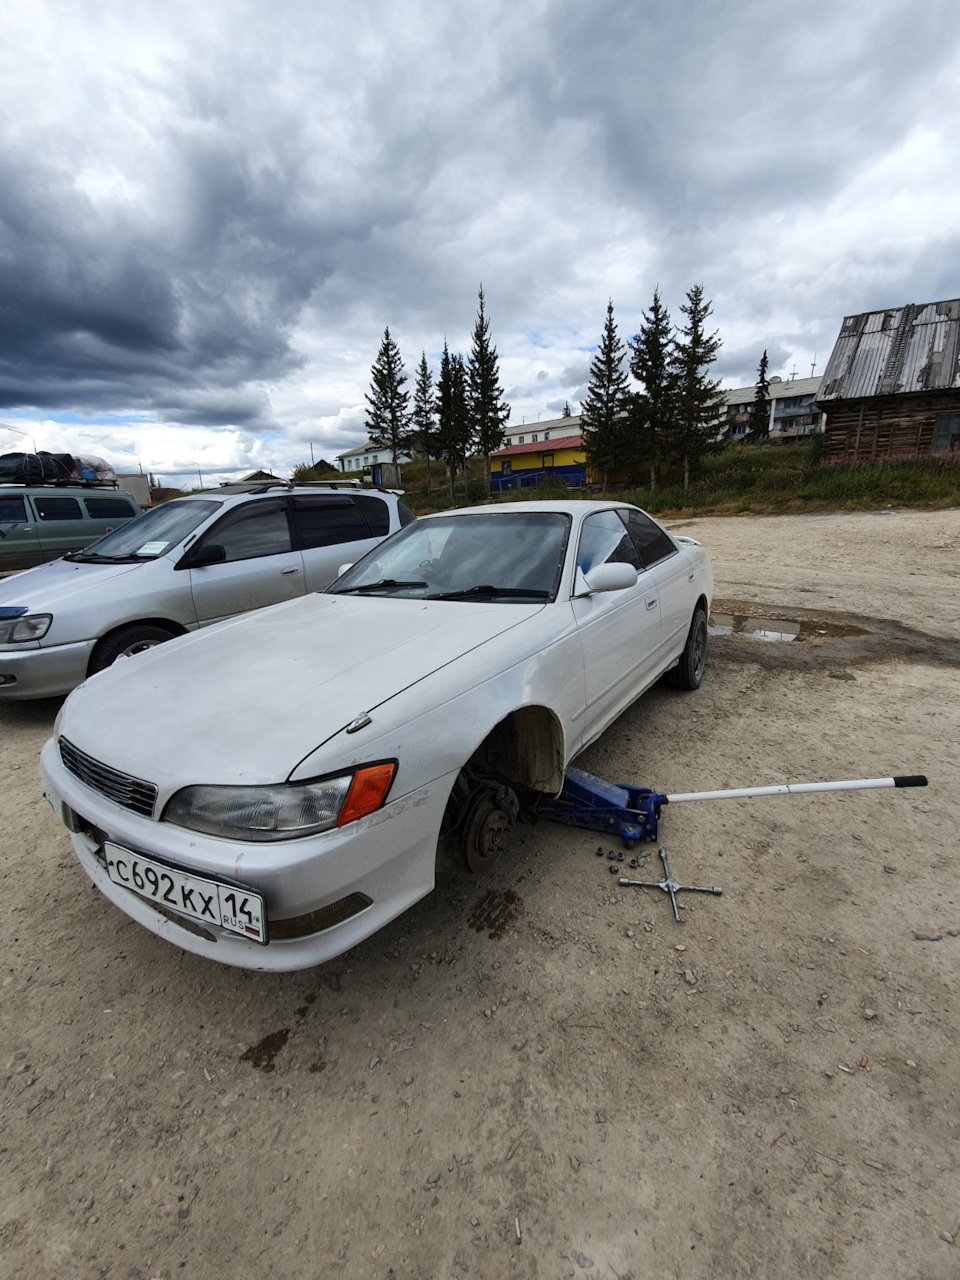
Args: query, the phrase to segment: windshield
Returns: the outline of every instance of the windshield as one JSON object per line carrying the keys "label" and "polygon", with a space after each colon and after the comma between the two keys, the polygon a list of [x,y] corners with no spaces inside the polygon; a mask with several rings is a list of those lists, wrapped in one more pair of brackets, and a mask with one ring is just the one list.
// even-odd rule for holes
{"label": "windshield", "polygon": [[555,598],[570,528],[569,516],[555,512],[499,512],[495,513],[451,514],[419,520],[385,541],[327,589],[334,594],[375,594],[427,599],[476,600],[525,603]]}
{"label": "windshield", "polygon": [[172,500],[151,509],[83,550],[66,557],[72,560],[80,560],[155,559],[179,543],[201,523],[222,506],[220,501],[203,499]]}

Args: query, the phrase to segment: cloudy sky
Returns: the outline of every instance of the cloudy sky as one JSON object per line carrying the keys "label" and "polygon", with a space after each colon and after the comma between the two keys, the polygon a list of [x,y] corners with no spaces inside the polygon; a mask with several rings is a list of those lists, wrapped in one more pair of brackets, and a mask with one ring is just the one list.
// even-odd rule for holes
{"label": "cloudy sky", "polygon": [[634,333],[657,285],[676,321],[686,288],[702,282],[724,345],[716,370],[727,386],[750,383],[764,347],[774,374],[822,372],[844,313],[960,296],[960,15],[954,0],[853,0],[486,0],[485,4],[412,0],[191,0],[0,0],[0,449],[69,449],[189,485],[199,469],[207,482],[261,466],[284,473],[311,453],[330,458],[364,440],[364,394],[385,324],[398,342],[411,378],[422,349],[435,368],[443,341],[467,353],[481,281],[514,422],[578,407],[610,297],[622,336]]}

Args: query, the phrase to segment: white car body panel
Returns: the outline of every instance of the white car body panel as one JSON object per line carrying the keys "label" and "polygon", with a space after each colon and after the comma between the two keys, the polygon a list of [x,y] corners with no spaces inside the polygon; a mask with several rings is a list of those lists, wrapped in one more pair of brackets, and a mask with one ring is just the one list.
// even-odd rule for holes
{"label": "white car body panel", "polygon": [[[544,767],[556,792],[572,759],[675,661],[683,649],[697,601],[709,606],[713,580],[706,554],[693,540],[676,541],[666,592],[687,590],[683,608],[671,598],[671,618],[685,612],[685,625],[663,638],[660,594],[651,571],[641,571],[631,588],[589,595],[576,562],[579,525],[584,518],[625,504],[575,502],[515,504],[492,510],[561,512],[571,518],[571,532],[555,601],[499,601],[330,594],[306,597],[228,621],[125,660],[80,686],[65,703],[57,733],[99,763],[156,784],[160,792],[152,818],[129,811],[80,781],[63,764],[55,739],[47,743],[40,758],[45,794],[72,831],[77,857],[104,894],[147,927],[197,954],[250,968],[289,969],[317,964],[356,944],[431,890],[435,879],[438,830],[448,798],[460,771],[497,725],[517,710],[545,708],[554,727],[556,758]],[[243,785],[297,783],[386,760],[396,760],[397,772],[382,809],[345,826],[301,839],[262,843],[222,838],[161,821],[164,804],[180,789],[195,784]],[[239,880],[263,893],[271,921],[287,920],[361,892],[373,902],[352,919],[306,937],[261,945],[219,930],[204,938],[186,930],[107,877],[88,831],[78,830],[75,816],[123,847],[195,872]],[[153,708],[150,734],[129,735],[143,700]]]}

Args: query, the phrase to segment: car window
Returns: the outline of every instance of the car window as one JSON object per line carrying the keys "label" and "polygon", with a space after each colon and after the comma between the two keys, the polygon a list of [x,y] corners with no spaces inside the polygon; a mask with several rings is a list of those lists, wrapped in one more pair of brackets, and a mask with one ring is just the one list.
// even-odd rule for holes
{"label": "car window", "polygon": [[53,494],[33,495],[33,502],[41,521],[46,520],[83,520],[83,514],[78,500],[74,498]]}
{"label": "car window", "polygon": [[580,536],[577,563],[582,572],[586,574],[592,569],[607,563],[627,563],[639,571],[643,567],[636,549],[616,511],[611,510],[595,513],[584,520]]}
{"label": "car window", "polygon": [[413,522],[378,546],[344,574],[330,590],[337,593],[365,592],[432,599],[474,599],[521,603],[555,598],[566,550],[571,518],[565,514],[550,512],[507,512],[463,515],[454,513]]}
{"label": "car window", "polygon": [[369,495],[357,495],[353,498],[366,521],[372,536],[379,537],[386,536],[390,530],[390,516],[389,509],[383,499]]}
{"label": "car window", "polygon": [[93,559],[135,557],[147,559],[154,559],[164,554],[179,543],[223,505],[220,501],[205,499],[172,500],[152,508],[84,550],[73,554],[72,559]]}
{"label": "car window", "polygon": [[285,509],[281,500],[268,500],[249,504],[225,515],[203,538],[203,545],[217,544],[224,547],[226,563],[274,555],[292,550],[290,531]]}
{"label": "car window", "polygon": [[397,508],[400,526],[404,527],[416,520],[414,513],[402,502],[397,502]]}
{"label": "car window", "polygon": [[22,522],[26,520],[26,512],[24,498],[4,495],[0,497],[0,522]]}
{"label": "car window", "polygon": [[139,510],[133,507],[132,504],[121,498],[111,497],[84,497],[84,503],[88,514],[93,518],[101,519],[116,518],[132,518],[139,514]]}
{"label": "car window", "polygon": [[648,568],[672,555],[678,554],[678,550],[669,535],[640,510],[622,510],[619,514],[624,521],[640,556],[643,566]]}
{"label": "car window", "polygon": [[318,496],[293,497],[293,516],[301,549],[308,549],[369,539],[370,531],[351,497],[335,498]]}

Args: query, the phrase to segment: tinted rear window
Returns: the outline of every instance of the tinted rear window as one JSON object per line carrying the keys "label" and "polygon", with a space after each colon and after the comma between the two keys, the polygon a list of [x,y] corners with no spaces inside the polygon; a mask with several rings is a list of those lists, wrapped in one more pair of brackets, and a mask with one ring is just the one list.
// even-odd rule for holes
{"label": "tinted rear window", "polygon": [[33,495],[33,502],[41,520],[83,520],[83,514],[78,499],[54,494],[48,495]]}
{"label": "tinted rear window", "polygon": [[298,532],[299,544],[302,550],[368,539],[370,535],[366,524],[352,498],[337,499],[306,497],[294,497],[293,502],[294,521]]}
{"label": "tinted rear window", "polygon": [[381,537],[389,534],[390,522],[389,510],[386,503],[380,498],[369,495],[358,495],[353,498],[365,519],[372,536]]}
{"label": "tinted rear window", "polygon": [[403,527],[415,521],[416,517],[412,511],[402,502],[398,502],[397,507],[400,526]]}
{"label": "tinted rear window", "polygon": [[132,504],[121,498],[111,497],[83,498],[88,514],[93,518],[101,519],[118,518],[131,518],[139,514],[139,510],[134,508]]}
{"label": "tinted rear window", "polygon": [[640,510],[621,510],[619,514],[627,527],[645,568],[649,567],[672,555],[677,554],[677,548],[667,533]]}

